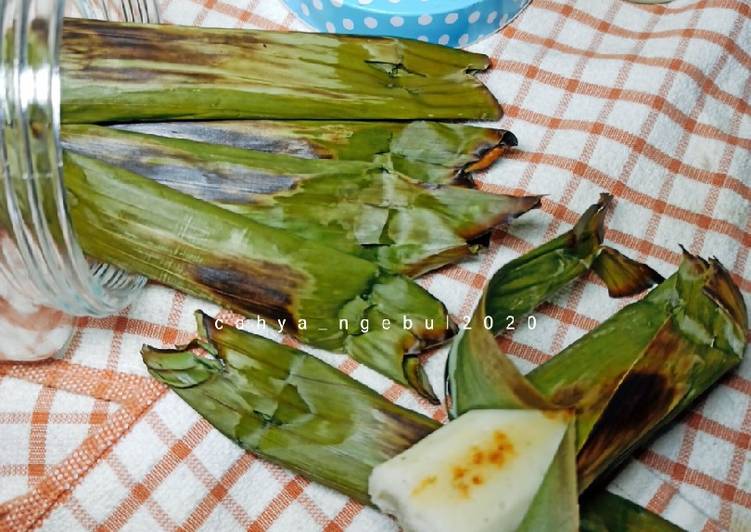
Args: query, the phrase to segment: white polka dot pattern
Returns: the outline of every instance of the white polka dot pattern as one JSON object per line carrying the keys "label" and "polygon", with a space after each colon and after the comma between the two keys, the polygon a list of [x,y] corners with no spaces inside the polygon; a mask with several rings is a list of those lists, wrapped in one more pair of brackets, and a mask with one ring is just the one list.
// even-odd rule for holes
{"label": "white polka dot pattern", "polygon": [[284,0],[290,9],[300,18],[314,28],[320,31],[370,35],[387,35],[418,39],[422,41],[458,47],[463,47],[493,33],[508,23],[528,4],[530,0]]}

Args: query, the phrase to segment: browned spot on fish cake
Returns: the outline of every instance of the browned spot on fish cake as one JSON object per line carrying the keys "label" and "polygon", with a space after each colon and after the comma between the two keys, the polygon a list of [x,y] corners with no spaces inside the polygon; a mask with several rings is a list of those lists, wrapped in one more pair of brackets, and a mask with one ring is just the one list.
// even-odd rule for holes
{"label": "browned spot on fish cake", "polygon": [[437,478],[435,475],[431,475],[426,477],[419,482],[412,491],[412,495],[418,495],[427,488],[437,482]]}
{"label": "browned spot on fish cake", "polygon": [[483,485],[487,478],[485,473],[490,469],[500,470],[515,451],[507,435],[496,429],[489,440],[480,445],[474,446],[470,449],[466,456],[460,463],[453,466],[452,471],[452,486],[461,498],[469,497],[472,488]]}

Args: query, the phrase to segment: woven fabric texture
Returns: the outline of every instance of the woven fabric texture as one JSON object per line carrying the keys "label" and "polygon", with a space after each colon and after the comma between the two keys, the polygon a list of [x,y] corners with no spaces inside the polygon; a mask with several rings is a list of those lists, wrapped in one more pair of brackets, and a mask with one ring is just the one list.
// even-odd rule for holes
{"label": "woven fabric texture", "polygon": [[[470,314],[488,277],[502,264],[568,228],[602,190],[617,198],[607,220],[607,242],[668,276],[680,262],[680,243],[693,253],[720,258],[751,303],[751,4],[726,0],[678,1],[662,6],[642,6],[615,0],[535,0],[511,25],[471,47],[492,56],[495,67],[483,76],[507,112],[498,125],[517,134],[520,147],[478,179],[480,188],[493,192],[547,194],[542,207],[494,235],[490,250],[475,259],[424,277],[420,282],[445,303],[458,322]],[[396,531],[394,521],[347,498],[239,450],[172,393],[149,378],[138,354],[143,342],[164,347],[189,340],[194,330],[192,311],[198,308],[228,317],[220,308],[159,286],[150,286],[139,302],[117,317],[82,320],[67,352],[57,360],[30,364],[0,364],[0,529],[171,529],[313,531]],[[751,359],[743,365],[625,467],[609,487],[690,530],[751,530]],[[501,343],[525,371],[555,354],[628,302],[609,299],[601,282],[589,276],[536,312],[537,328],[519,327]],[[167,22],[208,26],[308,30],[277,0],[164,0],[162,17]],[[311,351],[400,404],[444,420],[446,412],[426,404],[409,391],[345,357]],[[446,353],[443,349],[425,358],[435,388],[440,388]]]}

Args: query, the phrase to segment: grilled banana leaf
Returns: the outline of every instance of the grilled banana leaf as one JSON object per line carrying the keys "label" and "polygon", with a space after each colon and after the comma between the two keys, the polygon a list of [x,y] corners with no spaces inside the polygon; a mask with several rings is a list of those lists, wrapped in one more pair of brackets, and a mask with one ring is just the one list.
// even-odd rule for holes
{"label": "grilled banana leaf", "polygon": [[[375,264],[267,226],[169,188],[147,178],[88,157],[65,152],[65,183],[71,220],[82,248],[90,257],[116,265],[195,296],[205,298],[252,317],[257,314],[276,321],[277,325],[306,343],[327,349],[347,352],[400,383],[413,385],[421,394],[435,401],[416,355],[426,348],[445,342],[455,331],[443,305],[407,277],[385,273]],[[362,321],[372,318],[365,328]]]}
{"label": "grilled banana leaf", "polygon": [[69,123],[129,122],[147,120],[226,119],[264,118],[277,119],[397,119],[498,120],[502,110],[493,96],[473,75],[490,67],[486,56],[410,40],[303,33],[204,28],[163,25],[144,25],[73,19],[65,19],[60,57],[62,77],[62,121]]}
{"label": "grilled banana leaf", "polygon": [[742,297],[728,272],[716,259],[706,260],[684,252],[684,259],[677,272],[639,301],[627,306],[556,356],[527,375],[530,383],[556,405],[575,408],[577,412],[577,465],[580,489],[585,489],[597,478],[620,463],[655,433],[688,407],[727,372],[741,362],[747,344],[748,314]]}
{"label": "grilled banana leaf", "polygon": [[251,150],[290,155],[307,159],[329,159],[374,162],[419,181],[437,184],[466,184],[471,181],[471,173],[491,167],[507,150],[517,145],[517,138],[509,131],[456,124],[424,121],[404,122],[340,121],[243,120],[239,121],[194,121],[148,122],[115,125],[117,129],[171,138],[178,138]]}
{"label": "grilled banana leaf", "polygon": [[[188,345],[166,350],[143,346],[143,359],[153,377],[167,385],[222,433],[245,449],[352,497],[365,504],[371,503],[368,493],[368,481],[374,467],[398,455],[441,426],[438,422],[392,403],[370,389],[312,356],[261,337],[232,328],[217,328],[217,321],[199,311],[196,315],[199,337]],[[563,515],[562,492],[557,489],[556,478],[568,478],[567,485],[575,485],[573,430],[568,430],[532,504],[520,530],[540,530],[534,526],[559,520]],[[575,488],[571,500],[574,514],[563,517],[563,522],[577,521]],[[554,508],[544,507],[551,495],[556,495]],[[196,349],[203,349],[211,358],[195,355]]]}
{"label": "grilled banana leaf", "polygon": [[[161,350],[144,346],[142,355],[151,375],[168,386],[226,436],[243,448],[368,504],[368,478],[373,467],[398,454],[440,426],[438,422],[392,403],[362,384],[312,356],[261,337],[229,327],[217,329],[215,320],[200,312],[196,313],[199,340],[175,350]],[[199,347],[205,349],[212,358],[199,357],[191,351]]]}
{"label": "grilled banana leaf", "polygon": [[[584,420],[575,422],[577,429],[588,426],[589,406],[596,402],[604,413],[594,427],[595,449],[606,449],[603,455],[610,466],[630,452],[650,433],[662,426],[700,394],[725,371],[739,361],[745,347],[746,310],[739,293],[723,268],[715,261],[706,261],[688,255],[676,275],[663,282],[644,299],[627,307],[613,318],[569,348],[574,354],[563,353],[531,373],[528,383],[536,396],[532,400],[524,394],[508,393],[503,406],[510,408],[530,408],[535,400],[550,409],[572,407]],[[591,261],[583,254],[585,265],[594,265],[610,281],[615,292],[622,295],[640,290],[656,279],[655,272],[602,246],[602,218],[608,199],[604,199],[590,209],[566,238],[558,237],[556,246],[546,245],[546,251],[536,250],[516,261],[517,273],[532,264],[542,265],[544,257],[556,256],[559,266],[567,265],[570,251],[580,245],[579,252],[595,249],[595,256]],[[585,454],[580,450],[577,465],[584,487],[573,477],[576,442],[572,431],[570,452],[560,449],[522,522],[522,530],[558,528],[571,529],[577,521],[575,500],[569,496],[588,486],[590,479],[582,474]],[[595,345],[599,341],[633,352],[629,342],[614,338],[615,331],[634,333],[626,324],[641,305],[650,302],[676,311],[662,321],[672,321],[695,347],[686,351],[686,343],[656,342],[660,346],[673,345],[682,350],[683,362],[678,361],[678,350],[664,358],[638,353],[629,365],[613,359],[611,347],[599,357],[583,355],[589,350],[576,345]],[[649,529],[671,531],[679,529],[650,512],[611,494],[595,492],[580,500],[583,530],[638,530]],[[674,389],[682,391],[679,399],[660,400],[669,396],[653,389],[623,386],[630,379],[640,380],[645,371],[665,373],[664,383],[673,378]],[[521,313],[524,305],[512,306],[507,301],[516,301],[530,289],[535,294],[547,293],[556,282],[539,291],[529,282],[527,290],[508,267],[504,275],[519,282],[504,296],[498,287],[497,300]],[[280,461],[307,476],[335,487],[340,478],[327,478],[326,465],[316,464],[302,468],[284,460]],[[617,392],[602,392],[608,380],[610,362],[632,375],[621,379]],[[599,396],[608,406],[596,401],[564,400],[550,390],[584,390],[589,400]],[[359,488],[347,487],[349,493],[364,501],[367,474],[362,473]],[[183,382],[182,376],[173,377],[152,369],[152,374],[171,385],[170,379]],[[373,442],[391,441],[387,434],[397,434],[392,426]],[[240,391],[254,381],[246,379],[235,383]],[[552,369],[552,362],[557,360],[567,362]],[[414,436],[414,443],[424,437],[427,432]],[[555,386],[545,386],[545,374]],[[214,411],[203,414],[213,422]],[[535,296],[523,297],[530,306]],[[639,402],[638,408],[631,408],[629,401]],[[506,379],[502,376],[499,380],[503,391]],[[597,383],[592,375],[599,372],[601,378]],[[235,346],[251,344],[241,339]],[[664,404],[672,405],[666,416]],[[279,388],[287,382],[280,376]],[[401,422],[406,432],[411,424]],[[570,399],[570,392],[564,391],[562,396]],[[599,263],[599,256],[607,256],[603,263]],[[607,451],[609,442],[616,452]],[[637,320],[634,328],[645,324]],[[377,464],[370,462],[368,470]]]}
{"label": "grilled banana leaf", "polygon": [[[197,339],[189,344],[172,349],[142,348],[142,356],[151,376],[168,386],[223,434],[243,448],[369,505],[368,480],[374,467],[398,455],[440,427],[440,423],[390,402],[367,387],[312,356],[262,337],[229,327],[218,328],[217,320],[197,311]],[[577,521],[576,482],[574,461],[575,443],[573,431],[569,430],[518,530],[567,529]],[[582,530],[601,531],[610,530],[641,531],[640,525],[660,526],[656,530],[670,532],[677,529],[653,514],[612,494],[603,494],[582,499]],[[196,355],[202,349],[208,356]]]}
{"label": "grilled banana leaf", "polygon": [[622,296],[636,294],[662,279],[657,273],[644,265],[627,258],[615,250],[603,245],[604,217],[612,197],[603,194],[598,202],[590,207],[571,230],[505,265],[492,277],[473,315],[468,328],[460,333],[452,344],[447,363],[446,378],[446,393],[449,416],[456,417],[469,410],[479,408],[525,408],[550,409],[555,407],[518,370],[508,357],[500,351],[494,336],[502,334],[510,317],[516,323],[563,287],[594,269],[606,283],[611,294]]}
{"label": "grilled banana leaf", "polygon": [[453,344],[447,366],[447,384],[451,417],[473,408],[568,408],[576,410],[578,490],[582,491],[622,461],[741,361],[746,346],[747,312],[742,297],[727,271],[714,259],[707,261],[686,253],[678,271],[641,300],[626,307],[566,349],[524,377],[493,340],[494,330],[486,330],[476,316],[523,315],[556,288],[592,266],[609,286],[613,295],[635,294],[661,278],[652,270],[600,245],[604,201],[589,210],[572,231],[502,267],[493,278],[475,313],[476,327],[462,332]]}
{"label": "grilled banana leaf", "polygon": [[87,125],[67,125],[62,132],[63,145],[67,150],[100,159],[108,163],[151,178],[197,198],[211,201],[260,223],[289,231],[304,238],[377,263],[387,270],[414,276],[459,260],[477,251],[482,238],[494,228],[539,205],[539,196],[518,197],[492,194],[455,186],[426,185],[385,169],[373,162],[307,159],[181,139],[162,137]]}

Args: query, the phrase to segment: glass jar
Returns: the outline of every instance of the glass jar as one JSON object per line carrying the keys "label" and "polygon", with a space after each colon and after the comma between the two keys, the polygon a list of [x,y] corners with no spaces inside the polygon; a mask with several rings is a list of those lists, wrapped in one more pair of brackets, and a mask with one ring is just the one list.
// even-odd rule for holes
{"label": "glass jar", "polygon": [[106,316],[120,311],[135,298],[145,283],[145,278],[128,274],[109,265],[90,262],[83,256],[68,218],[64,188],[60,138],[61,75],[58,61],[65,16],[139,22],[159,22],[155,0],[3,0],[0,4],[1,39],[0,44],[0,225],[0,360],[38,360],[52,356],[64,349],[72,334],[76,316]]}

